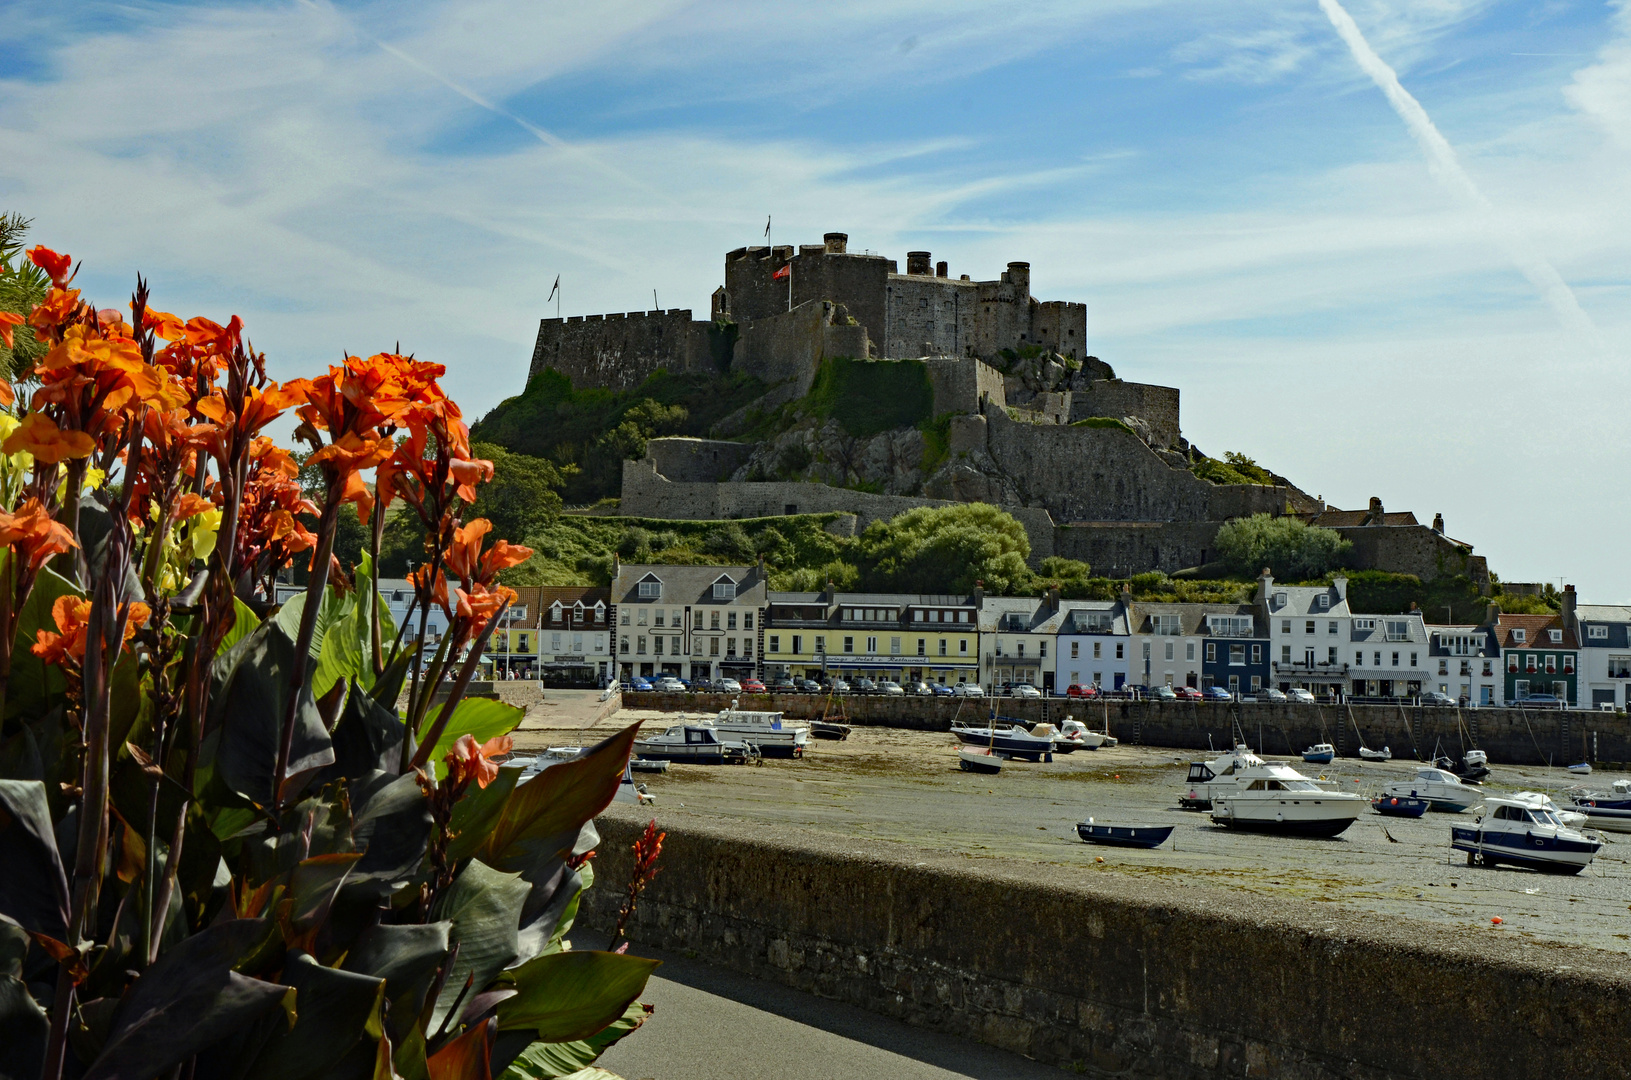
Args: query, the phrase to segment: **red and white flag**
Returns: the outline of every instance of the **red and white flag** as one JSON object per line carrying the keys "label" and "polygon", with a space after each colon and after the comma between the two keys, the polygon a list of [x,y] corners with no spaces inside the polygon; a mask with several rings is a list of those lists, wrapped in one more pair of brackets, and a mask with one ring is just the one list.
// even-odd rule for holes
{"label": "red and white flag", "polygon": [[773,273],[773,280],[780,280],[789,277],[791,272],[791,263],[785,265]]}

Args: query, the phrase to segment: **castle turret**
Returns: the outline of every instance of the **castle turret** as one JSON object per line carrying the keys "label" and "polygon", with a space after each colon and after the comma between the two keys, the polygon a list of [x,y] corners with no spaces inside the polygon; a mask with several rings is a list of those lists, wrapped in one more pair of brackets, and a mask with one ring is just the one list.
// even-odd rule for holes
{"label": "castle turret", "polygon": [[1013,286],[1024,295],[1028,296],[1030,292],[1030,266],[1028,262],[1009,262],[1007,271],[1004,275],[1004,280]]}
{"label": "castle turret", "polygon": [[931,275],[931,253],[927,251],[908,251],[907,256],[907,275]]}
{"label": "castle turret", "polygon": [[828,254],[845,254],[847,250],[847,234],[839,232],[829,232],[824,234],[823,239],[825,249]]}

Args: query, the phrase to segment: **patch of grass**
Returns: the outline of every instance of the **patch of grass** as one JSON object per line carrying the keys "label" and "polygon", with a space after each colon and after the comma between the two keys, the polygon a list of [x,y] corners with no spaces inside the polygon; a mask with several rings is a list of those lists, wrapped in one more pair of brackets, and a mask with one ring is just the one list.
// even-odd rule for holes
{"label": "patch of grass", "polygon": [[921,469],[925,475],[935,472],[949,457],[949,428],[953,413],[944,413],[929,420],[923,421],[917,425],[924,438],[924,450],[920,465]]}
{"label": "patch of grass", "polygon": [[1271,486],[1278,482],[1274,474],[1258,465],[1253,459],[1242,453],[1228,452],[1222,461],[1208,457],[1203,457],[1191,466],[1191,471],[1197,476],[1215,484],[1245,484],[1263,486]]}
{"label": "patch of grass", "polygon": [[835,418],[849,435],[864,439],[892,429],[915,426],[931,417],[933,395],[926,364],[917,360],[889,360],[877,361],[837,358],[821,362],[802,410],[820,419]]}
{"label": "patch of grass", "polygon": [[1088,417],[1072,422],[1069,426],[1103,429],[1119,429],[1133,435],[1132,429],[1122,420],[1108,417]]}

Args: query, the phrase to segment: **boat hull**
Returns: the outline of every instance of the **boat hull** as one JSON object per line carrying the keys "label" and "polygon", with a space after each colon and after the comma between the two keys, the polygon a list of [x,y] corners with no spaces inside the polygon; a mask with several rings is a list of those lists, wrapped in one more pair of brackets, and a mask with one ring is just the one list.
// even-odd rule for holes
{"label": "boat hull", "polygon": [[1302,759],[1305,763],[1320,764],[1331,764],[1334,760],[1334,752],[1326,752],[1310,753],[1306,752],[1302,755]]}
{"label": "boat hull", "polygon": [[1053,740],[1043,740],[1027,737],[1022,738],[1003,734],[999,732],[994,734],[987,729],[952,728],[952,732],[960,742],[972,746],[991,749],[1008,757],[1039,763],[1046,757],[1050,759],[1055,748]]}
{"label": "boat hull", "polygon": [[1574,809],[1585,814],[1588,822],[1592,827],[1608,831],[1623,833],[1631,833],[1631,801],[1623,800],[1614,800],[1605,806],[1604,801],[1586,798],[1574,800]]}
{"label": "boat hull", "polygon": [[986,775],[998,774],[1001,770],[1001,759],[993,753],[967,748],[958,748],[959,768],[963,771]]}
{"label": "boat hull", "polygon": [[741,748],[716,745],[710,746],[675,746],[635,742],[635,753],[647,760],[657,760],[689,764],[741,764],[748,760],[749,755]]}
{"label": "boat hull", "polygon": [[810,726],[810,733],[811,737],[824,740],[841,741],[846,739],[852,730],[850,725],[834,723],[826,721],[811,721]]}
{"label": "boat hull", "polygon": [[1119,826],[1082,822],[1077,824],[1077,831],[1082,840],[1089,843],[1113,846],[1153,849],[1166,842],[1174,830],[1175,826],[1153,827]]}
{"label": "boat hull", "polygon": [[1352,799],[1251,800],[1236,798],[1214,800],[1211,817],[1214,823],[1241,830],[1311,837],[1332,837],[1340,834],[1352,825],[1365,805],[1365,801],[1356,797]]}
{"label": "boat hull", "polygon": [[1523,833],[1486,831],[1474,828],[1452,828],[1452,847],[1482,859],[1483,864],[1490,867],[1503,863],[1554,873],[1577,874],[1589,864],[1602,845],[1596,841]]}
{"label": "boat hull", "polygon": [[1382,796],[1372,802],[1373,809],[1379,814],[1386,816],[1409,818],[1422,818],[1431,806],[1428,800],[1410,796]]}

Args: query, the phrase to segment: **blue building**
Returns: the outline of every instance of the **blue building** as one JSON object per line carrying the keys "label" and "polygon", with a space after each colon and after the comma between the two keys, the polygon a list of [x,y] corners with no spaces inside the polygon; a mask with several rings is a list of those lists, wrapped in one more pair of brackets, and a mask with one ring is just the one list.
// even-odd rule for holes
{"label": "blue building", "polygon": [[1219,686],[1233,693],[1253,694],[1270,683],[1268,622],[1255,604],[1234,605],[1202,605],[1204,612],[1197,628],[1202,642],[1202,687]]}

